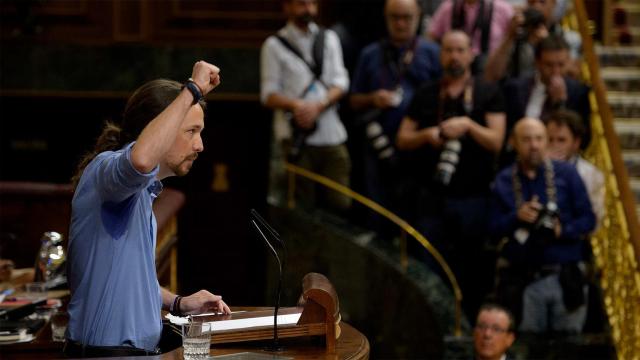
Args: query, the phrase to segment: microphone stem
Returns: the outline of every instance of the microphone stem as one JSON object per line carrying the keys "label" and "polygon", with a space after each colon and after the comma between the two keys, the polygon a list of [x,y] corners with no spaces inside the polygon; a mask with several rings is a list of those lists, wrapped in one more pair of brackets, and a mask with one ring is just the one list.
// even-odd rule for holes
{"label": "microphone stem", "polygon": [[279,267],[280,272],[279,275],[279,279],[277,291],[275,304],[274,321],[274,347],[277,348],[278,346],[278,340],[277,321],[278,313],[280,305],[280,300],[282,284],[282,266]]}

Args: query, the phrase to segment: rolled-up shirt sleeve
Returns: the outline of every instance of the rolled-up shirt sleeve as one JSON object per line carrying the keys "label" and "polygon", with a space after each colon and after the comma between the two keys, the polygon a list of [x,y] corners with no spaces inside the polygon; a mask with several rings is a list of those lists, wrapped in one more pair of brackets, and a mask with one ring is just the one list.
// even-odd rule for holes
{"label": "rolled-up shirt sleeve", "polygon": [[325,84],[330,87],[337,87],[346,92],[349,87],[349,78],[348,73],[344,65],[341,44],[336,34],[330,30],[326,30],[326,53],[324,59],[322,79]]}
{"label": "rolled-up shirt sleeve", "polygon": [[277,40],[273,37],[269,37],[264,43],[261,49],[260,62],[260,72],[261,85],[260,98],[262,103],[264,104],[269,96],[274,93],[282,93],[281,76],[281,67],[279,64],[278,50],[275,43]]}
{"label": "rolled-up shirt sleeve", "polygon": [[146,174],[138,171],[133,165],[131,159],[131,154],[133,142],[120,151],[101,153],[95,160],[95,181],[98,193],[104,201],[117,202],[123,201],[149,184],[157,175],[160,167],[156,166],[151,172]]}

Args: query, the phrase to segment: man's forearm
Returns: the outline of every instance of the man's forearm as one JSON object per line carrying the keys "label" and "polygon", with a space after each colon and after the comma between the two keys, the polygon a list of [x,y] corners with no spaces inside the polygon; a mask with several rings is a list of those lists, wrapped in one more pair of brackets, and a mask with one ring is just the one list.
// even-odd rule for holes
{"label": "man's forearm", "polygon": [[152,171],[169,150],[175,140],[176,135],[187,113],[192,106],[193,96],[185,87],[173,102],[145,127],[139,136],[132,150],[131,158],[134,166],[139,171],[143,173],[148,173]]}
{"label": "man's forearm", "polygon": [[288,97],[278,93],[271,93],[267,98],[265,104],[268,108],[288,111],[293,111],[296,105],[297,99]]}
{"label": "man's forearm", "polygon": [[351,94],[349,100],[351,108],[355,110],[360,110],[368,108],[373,107],[373,92],[371,93],[355,93]]}
{"label": "man's forearm", "polygon": [[331,106],[336,103],[341,99],[344,94],[344,90],[341,88],[334,86],[328,89],[327,95],[325,99],[324,106],[325,104],[325,109]]}
{"label": "man's forearm", "polygon": [[484,75],[486,81],[491,82],[495,82],[501,80],[506,74],[508,64],[511,57],[511,52],[513,51],[514,39],[509,36],[507,36],[503,42],[490,55],[485,66]]}
{"label": "man's forearm", "polygon": [[176,294],[174,294],[168,290],[162,287],[161,287],[162,309],[168,311],[174,300],[175,300]]}

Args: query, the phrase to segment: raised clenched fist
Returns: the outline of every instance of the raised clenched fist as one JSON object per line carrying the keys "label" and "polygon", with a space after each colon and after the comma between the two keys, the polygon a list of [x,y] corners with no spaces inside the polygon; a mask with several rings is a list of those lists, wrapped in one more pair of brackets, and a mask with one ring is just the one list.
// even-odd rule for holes
{"label": "raised clenched fist", "polygon": [[199,61],[195,63],[192,72],[192,79],[200,89],[203,96],[204,96],[220,84],[220,69],[214,65],[208,63],[204,61]]}

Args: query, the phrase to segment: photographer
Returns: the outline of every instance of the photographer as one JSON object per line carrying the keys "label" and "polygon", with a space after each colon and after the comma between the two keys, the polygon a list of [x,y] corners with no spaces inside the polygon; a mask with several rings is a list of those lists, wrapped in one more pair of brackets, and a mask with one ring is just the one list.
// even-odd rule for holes
{"label": "photographer", "polygon": [[[343,62],[342,49],[339,39],[334,31],[319,26],[315,21],[319,11],[319,2],[315,0],[283,0],[281,6],[288,22],[277,33],[267,38],[262,45],[260,59],[261,87],[261,101],[264,106],[273,110],[273,137],[270,193],[277,198],[285,179],[281,162],[283,153],[289,152],[290,158],[296,165],[326,177],[344,186],[350,186],[351,161],[346,147],[347,133],[338,113],[338,103],[349,86],[349,77]],[[351,198],[331,190],[327,190],[309,180],[301,179],[296,181],[296,193],[299,202],[304,208],[311,209],[321,207],[338,212],[347,211],[351,205]]]}
{"label": "photographer", "polygon": [[434,14],[429,24],[428,35],[433,40],[441,42],[445,33],[451,30],[460,30],[466,33],[470,38],[475,59],[471,69],[475,75],[482,74],[487,57],[501,44],[508,31],[510,21],[513,16],[514,10],[509,2],[502,0],[448,0],[442,2]]}
{"label": "photographer", "polygon": [[499,238],[508,239],[503,247],[498,269],[499,273],[498,292],[499,302],[508,304],[517,315],[522,299],[522,317],[521,330],[534,332],[557,331],[580,332],[586,317],[586,286],[579,270],[583,259],[584,241],[595,226],[595,217],[584,185],[577,171],[571,164],[549,160],[547,156],[548,138],[544,124],[539,119],[523,118],[516,124],[511,141],[517,153],[518,161],[498,174],[494,183],[494,199],[490,219],[491,231]]}
{"label": "photographer", "polygon": [[570,60],[564,71],[568,75],[576,77],[579,72],[579,63],[581,44],[581,39],[579,34],[573,31],[562,28],[554,17],[554,11],[556,4],[556,0],[528,0],[526,9],[516,9],[507,34],[500,44],[490,55],[485,66],[484,76],[487,81],[493,82],[511,78],[526,77],[532,75],[535,69],[534,56],[535,49],[541,41],[551,35],[563,38],[568,45]]}
{"label": "photographer", "polygon": [[544,15],[535,8],[527,8],[523,10],[517,9],[515,14],[512,19],[508,32],[500,46],[490,55],[485,68],[484,76],[487,81],[498,81],[504,78],[515,78],[533,74],[535,68],[534,57],[534,49],[538,43],[549,35]]}
{"label": "photographer", "polygon": [[489,185],[494,176],[495,157],[502,146],[505,128],[505,118],[503,97],[498,87],[472,76],[470,68],[473,58],[469,37],[464,32],[455,30],[445,34],[442,40],[441,59],[444,75],[442,80],[428,82],[416,93],[400,126],[397,137],[397,146],[411,157],[411,169],[415,169],[416,189],[407,196],[407,201],[417,201],[414,221],[419,229],[444,255],[459,279],[467,301],[465,307],[470,317],[475,315],[482,299],[483,285],[481,278],[485,273],[481,263],[481,255],[486,228],[489,193]]}
{"label": "photographer", "polygon": [[[436,44],[418,36],[417,32],[420,16],[420,8],[417,0],[386,0],[384,11],[389,36],[369,45],[361,52],[352,83],[350,98],[350,105],[357,114],[356,122],[361,126],[367,138],[363,149],[364,155],[362,159],[364,174],[365,195],[384,206],[395,210],[396,169],[393,165],[396,155],[394,141],[400,122],[404,116],[415,91],[423,82],[441,77],[439,49]],[[379,217],[373,216],[369,222],[375,226],[383,223]]]}

